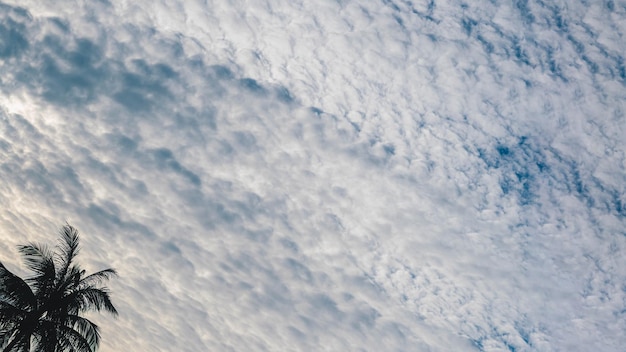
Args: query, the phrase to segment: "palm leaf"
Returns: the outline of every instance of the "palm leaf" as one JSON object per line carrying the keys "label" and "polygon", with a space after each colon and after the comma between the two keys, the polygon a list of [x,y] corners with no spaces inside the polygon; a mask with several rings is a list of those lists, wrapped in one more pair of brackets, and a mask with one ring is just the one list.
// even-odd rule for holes
{"label": "palm leaf", "polygon": [[7,302],[0,301],[0,326],[5,324],[9,325],[10,324],[14,324],[24,319],[29,313],[29,311],[17,307]]}
{"label": "palm leaf", "polygon": [[24,261],[27,267],[31,270],[37,274],[47,274],[50,269],[50,267],[54,268],[53,254],[47,246],[33,243],[29,243],[28,245],[22,245],[18,246],[19,252],[23,255]]}
{"label": "palm leaf", "polygon": [[117,276],[117,271],[111,268],[108,268],[89,275],[81,279],[78,287],[82,288],[91,286],[99,284],[109,279],[114,276]]}
{"label": "palm leaf", "polygon": [[26,282],[11,272],[0,262],[0,301],[5,302],[19,308],[36,308],[36,299],[31,289]]}
{"label": "palm leaf", "polygon": [[13,333],[13,331],[9,329],[5,329],[0,323],[0,346],[5,346],[8,344],[11,337]]}
{"label": "palm leaf", "polygon": [[108,290],[104,288],[87,287],[79,289],[64,297],[64,301],[70,309],[77,309],[77,311],[82,312],[93,310],[98,311],[104,310],[116,316],[119,314],[111,301]]}
{"label": "palm leaf", "polygon": [[40,328],[38,333],[39,337],[39,343],[38,350],[45,351],[64,351],[87,352],[94,352],[96,348],[92,348],[87,339],[83,335],[73,328],[54,322],[45,320],[40,322]]}
{"label": "palm leaf", "polygon": [[62,282],[60,282],[57,288],[57,291],[64,294],[76,290],[79,286],[81,280],[85,274],[85,271],[78,266],[74,264],[69,270]]}
{"label": "palm leaf", "polygon": [[72,327],[75,330],[82,336],[83,336],[91,348],[92,350],[96,350],[99,344],[100,339],[100,335],[98,326],[89,320],[83,317],[76,315],[69,315],[66,321],[68,326]]}
{"label": "palm leaf", "polygon": [[57,325],[60,325],[50,320],[39,320],[37,326],[32,335],[34,344],[36,347],[36,351],[46,352],[50,352],[63,351],[62,349],[58,349],[59,344],[58,339],[59,339]]}
{"label": "palm leaf", "polygon": [[60,231],[60,239],[56,248],[58,251],[54,253],[58,263],[57,282],[59,283],[63,281],[68,271],[73,260],[79,252],[79,235],[77,230],[67,223]]}
{"label": "palm leaf", "polygon": [[48,295],[51,290],[54,286],[55,276],[55,271],[56,273],[52,252],[45,246],[31,243],[27,245],[18,246],[18,249],[22,255],[26,266],[36,274],[26,280],[30,285],[38,298],[42,298]]}
{"label": "palm leaf", "polygon": [[17,327],[10,336],[6,338],[6,343],[8,343],[4,348],[3,352],[30,352],[30,333],[23,329]]}

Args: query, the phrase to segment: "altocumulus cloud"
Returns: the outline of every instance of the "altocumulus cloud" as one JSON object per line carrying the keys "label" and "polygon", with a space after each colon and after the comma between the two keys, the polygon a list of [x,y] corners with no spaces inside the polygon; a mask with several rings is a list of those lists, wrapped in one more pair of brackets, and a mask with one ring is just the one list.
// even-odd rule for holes
{"label": "altocumulus cloud", "polygon": [[417,350],[619,350],[625,340],[625,197],[624,118],[626,83],[623,36],[626,10],[620,2],[573,2],[564,7],[537,1],[496,4],[391,1],[305,2],[277,0],[247,4],[236,2],[101,2],[0,4],[0,97],[1,258],[19,269],[13,245],[29,240],[48,241],[61,220],[68,219],[83,232],[89,267],[114,266],[123,274],[112,288],[122,315],[117,321],[100,320],[105,332],[102,350]]}

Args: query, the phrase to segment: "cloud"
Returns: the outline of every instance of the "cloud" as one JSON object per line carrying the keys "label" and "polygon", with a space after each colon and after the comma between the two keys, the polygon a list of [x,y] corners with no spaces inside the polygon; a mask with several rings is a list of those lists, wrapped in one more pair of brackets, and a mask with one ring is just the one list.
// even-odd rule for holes
{"label": "cloud", "polygon": [[49,241],[61,221],[70,220],[83,234],[87,267],[115,266],[122,274],[112,287],[122,315],[117,321],[105,320],[102,350],[122,350],[130,340],[140,350],[279,350],[544,350],[567,348],[616,350],[624,336],[623,312],[624,180],[623,110],[625,77],[621,38],[624,10],[616,5],[573,3],[567,9],[533,1],[508,4],[415,3],[391,1],[305,4],[276,1],[244,8],[224,1],[209,7],[194,2],[78,3],[2,5],[1,35],[0,192],[3,245],[0,249],[3,262],[18,265],[12,245],[31,240]]}

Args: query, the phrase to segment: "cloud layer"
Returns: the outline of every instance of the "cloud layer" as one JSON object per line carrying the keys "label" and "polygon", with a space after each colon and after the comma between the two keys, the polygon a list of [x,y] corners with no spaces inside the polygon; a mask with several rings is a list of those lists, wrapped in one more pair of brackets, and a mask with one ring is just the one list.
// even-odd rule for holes
{"label": "cloud layer", "polygon": [[20,272],[14,245],[28,241],[52,241],[55,229],[67,219],[83,232],[83,259],[88,268],[116,267],[122,275],[112,286],[121,315],[118,320],[97,317],[104,329],[103,352],[132,348],[147,351],[262,350],[619,350],[625,340],[625,190],[624,122],[626,75],[623,40],[626,8],[617,2],[575,2],[563,7],[532,0],[502,5],[396,1],[300,2],[296,1],[236,2],[86,2],[50,4],[24,1],[0,4],[0,142],[1,260]]}

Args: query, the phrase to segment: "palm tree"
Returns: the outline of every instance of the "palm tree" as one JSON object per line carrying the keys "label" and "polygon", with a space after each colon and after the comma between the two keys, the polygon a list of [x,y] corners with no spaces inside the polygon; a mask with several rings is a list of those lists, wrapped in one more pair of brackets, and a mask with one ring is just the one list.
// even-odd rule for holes
{"label": "palm tree", "polygon": [[98,326],[79,314],[89,311],[105,311],[117,316],[117,311],[111,301],[108,289],[100,285],[117,273],[112,269],[105,269],[89,275],[73,262],[79,251],[79,237],[76,229],[68,224],[60,230],[60,239],[53,250],[44,245],[36,244],[21,245],[17,248],[22,255],[26,266],[33,272],[33,276],[24,280],[12,273],[0,262],[0,346],[4,346],[3,352],[17,351],[28,352],[32,347],[35,351],[50,352],[74,351],[79,352],[95,352],[98,346],[100,338]]}

